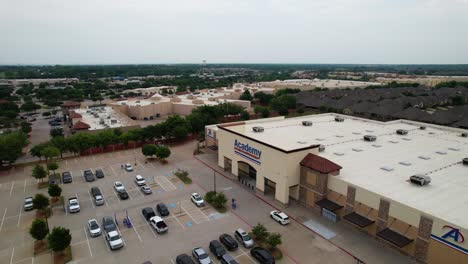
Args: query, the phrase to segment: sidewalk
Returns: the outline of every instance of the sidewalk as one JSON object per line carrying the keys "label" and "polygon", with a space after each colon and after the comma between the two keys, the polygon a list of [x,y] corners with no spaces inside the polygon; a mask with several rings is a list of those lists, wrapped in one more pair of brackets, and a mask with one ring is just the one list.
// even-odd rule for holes
{"label": "sidewalk", "polygon": [[[351,225],[341,221],[334,223],[304,207],[295,202],[291,202],[286,208],[282,208],[274,201],[274,197],[270,195],[258,195],[252,190],[239,183],[236,176],[228,171],[225,171],[217,165],[217,161],[216,154],[201,154],[194,157],[209,167],[216,170],[218,174],[222,175],[234,183],[253,194],[256,198],[273,207],[283,211],[296,221],[304,226],[304,222],[312,222],[324,227],[325,229],[334,236],[327,240],[338,248],[366,263],[417,263],[409,257],[387,246],[368,235],[354,229]],[[323,236],[311,230],[314,235]]]}

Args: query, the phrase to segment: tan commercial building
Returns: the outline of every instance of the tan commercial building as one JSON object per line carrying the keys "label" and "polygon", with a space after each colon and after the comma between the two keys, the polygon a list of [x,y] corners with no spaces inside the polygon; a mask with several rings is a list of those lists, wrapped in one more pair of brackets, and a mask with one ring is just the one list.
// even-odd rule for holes
{"label": "tan commercial building", "polygon": [[135,121],[126,116],[121,113],[115,111],[110,107],[91,107],[89,108],[82,108],[71,110],[69,112],[69,118],[70,126],[72,133],[79,132],[89,132],[93,133],[101,131],[105,129],[114,128],[118,128],[122,130],[122,131],[126,131],[140,127]]}
{"label": "tan commercial building", "polygon": [[275,118],[207,126],[205,133],[207,146],[217,145],[218,165],[238,176],[239,181],[253,188],[264,195],[272,195],[277,202],[285,205],[295,200],[332,221],[343,221],[423,263],[468,263],[468,243],[463,236],[468,236],[468,131],[464,130],[402,120],[381,122],[334,114],[322,114],[289,119]]}

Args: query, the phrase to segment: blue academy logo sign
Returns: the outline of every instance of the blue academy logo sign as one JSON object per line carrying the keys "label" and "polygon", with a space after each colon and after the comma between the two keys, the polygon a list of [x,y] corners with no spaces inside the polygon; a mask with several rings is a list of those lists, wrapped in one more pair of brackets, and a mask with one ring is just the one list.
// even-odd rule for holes
{"label": "blue academy logo sign", "polygon": [[242,157],[259,165],[261,164],[260,159],[262,153],[263,152],[253,147],[249,146],[249,144],[244,144],[240,142],[236,139],[234,143],[234,150],[236,154]]}
{"label": "blue academy logo sign", "polygon": [[431,237],[435,240],[445,245],[462,252],[466,254],[468,254],[468,250],[461,245],[465,242],[464,236],[463,235],[460,231],[460,229],[448,225],[444,225],[442,229],[450,229],[441,237],[431,234]]}

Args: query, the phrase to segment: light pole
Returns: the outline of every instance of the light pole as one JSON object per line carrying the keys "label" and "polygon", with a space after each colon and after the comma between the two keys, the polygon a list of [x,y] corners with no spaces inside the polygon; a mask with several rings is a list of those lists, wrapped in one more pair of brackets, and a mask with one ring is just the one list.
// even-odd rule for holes
{"label": "light pole", "polygon": [[214,187],[214,191],[216,194],[216,172],[213,168],[213,173]]}

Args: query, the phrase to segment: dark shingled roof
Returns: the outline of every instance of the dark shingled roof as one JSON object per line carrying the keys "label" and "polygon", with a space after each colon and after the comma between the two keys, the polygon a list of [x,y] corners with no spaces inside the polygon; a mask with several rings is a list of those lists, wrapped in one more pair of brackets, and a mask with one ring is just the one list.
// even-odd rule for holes
{"label": "dark shingled roof", "polygon": [[73,124],[73,129],[78,130],[83,130],[88,129],[91,127],[88,124],[81,121],[78,121],[74,126]]}
{"label": "dark shingled roof", "polygon": [[410,239],[388,228],[387,228],[377,233],[377,236],[401,248],[407,245],[413,241],[413,239]]}
{"label": "dark shingled roof", "polygon": [[327,159],[311,153],[308,153],[300,163],[301,166],[304,166],[321,173],[327,174],[333,172],[338,171],[343,168],[342,167]]}

